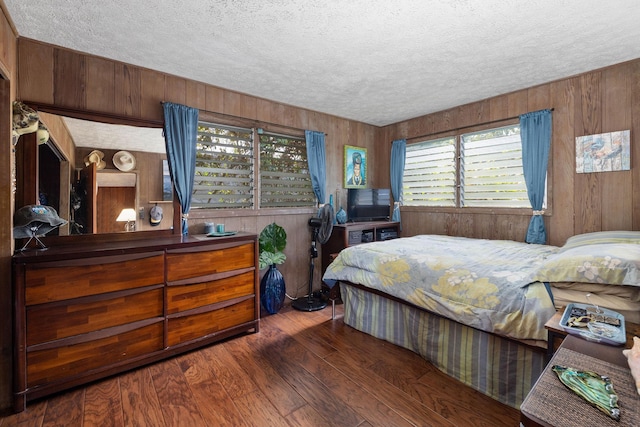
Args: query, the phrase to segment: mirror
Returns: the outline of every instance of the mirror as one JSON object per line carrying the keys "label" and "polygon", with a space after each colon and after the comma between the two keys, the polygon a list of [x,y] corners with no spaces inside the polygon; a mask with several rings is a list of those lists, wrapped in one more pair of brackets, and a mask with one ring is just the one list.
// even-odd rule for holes
{"label": "mirror", "polygon": [[[58,230],[59,235],[96,234],[138,231],[167,230],[173,227],[173,214],[172,191],[163,191],[166,172],[163,168],[166,158],[165,144],[161,127],[105,123],[97,120],[75,118],[68,114],[61,115],[39,110],[38,114],[41,122],[49,132],[49,140],[44,143],[33,134],[21,136],[16,148],[16,170],[17,180],[16,207],[39,203],[53,206],[61,217],[69,221],[68,225]],[[27,160],[36,155],[35,166],[31,167]],[[125,222],[122,215],[125,208],[129,214]],[[153,209],[155,214],[152,221],[149,212]],[[160,208],[162,216],[159,222],[157,212]],[[31,177],[35,169],[37,178]]]}

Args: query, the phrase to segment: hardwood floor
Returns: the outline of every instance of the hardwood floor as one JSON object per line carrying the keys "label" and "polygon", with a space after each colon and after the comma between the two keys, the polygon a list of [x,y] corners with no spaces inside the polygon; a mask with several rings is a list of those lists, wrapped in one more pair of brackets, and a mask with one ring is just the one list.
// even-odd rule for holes
{"label": "hardwood floor", "polygon": [[260,332],[240,337],[36,402],[29,403],[25,412],[0,418],[0,426],[155,426],[315,426],[518,426],[519,411],[497,402],[446,376],[416,354],[359,332],[342,323],[342,305],[337,305],[335,321],[331,319],[331,308],[309,313],[288,309],[262,319]]}

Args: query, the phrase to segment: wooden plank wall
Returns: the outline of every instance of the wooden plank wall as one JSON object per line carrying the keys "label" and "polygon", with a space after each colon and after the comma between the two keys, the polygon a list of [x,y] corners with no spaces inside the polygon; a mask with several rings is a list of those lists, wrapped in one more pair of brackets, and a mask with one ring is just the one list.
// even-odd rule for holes
{"label": "wooden plank wall", "polygon": [[39,117],[40,121],[45,124],[50,134],[50,138],[54,140],[61,153],[72,165],[76,164],[75,154],[75,147],[68,130],[61,117],[44,112],[40,112]]}
{"label": "wooden plank wall", "polygon": [[14,249],[12,235],[12,218],[14,209],[13,192],[13,175],[14,165],[13,146],[11,142],[11,104],[15,97],[16,54],[17,48],[17,33],[9,18],[4,3],[0,1],[0,154],[0,412],[10,407],[12,402],[12,325],[11,316],[12,310],[11,257]]}
{"label": "wooden plank wall", "polygon": [[[376,143],[390,150],[391,140],[403,138],[409,139],[424,135],[442,135],[456,128],[476,129],[484,123],[512,118],[527,112],[553,107],[553,129],[549,171],[549,208],[545,217],[550,244],[562,245],[569,236],[580,233],[604,230],[640,230],[640,122],[640,59],[580,75],[401,122],[379,129]],[[530,214],[517,211],[501,214],[490,210],[438,209],[407,207],[402,209],[403,236],[427,233],[456,235],[482,238],[524,240]],[[631,129],[631,171],[579,174],[575,173],[575,137],[585,135]]]}
{"label": "wooden plank wall", "polygon": [[[227,115],[300,130],[308,129],[326,132],[327,175],[328,179],[327,192],[335,194],[342,200],[346,200],[346,190],[342,189],[343,157],[344,144],[367,148],[370,159],[386,157],[386,151],[378,154],[375,144],[375,127],[370,125],[290,106],[151,70],[53,46],[32,40],[21,38],[18,43],[18,99],[77,109],[102,112],[106,114],[162,122],[161,102],[168,101],[187,105],[201,109],[201,115]],[[275,221],[284,227],[288,235],[288,243],[285,252],[288,261],[280,268],[287,284],[287,293],[293,296],[304,294],[308,284],[310,233],[308,218],[315,214],[315,209],[271,210],[256,213],[239,211],[191,212],[189,216],[190,233],[203,233],[205,222],[225,223],[226,230],[241,230],[259,233],[265,225]],[[388,172],[386,180],[378,180],[378,174],[369,173],[369,181],[372,186],[388,185]],[[319,267],[316,271],[315,288],[319,287]]]}

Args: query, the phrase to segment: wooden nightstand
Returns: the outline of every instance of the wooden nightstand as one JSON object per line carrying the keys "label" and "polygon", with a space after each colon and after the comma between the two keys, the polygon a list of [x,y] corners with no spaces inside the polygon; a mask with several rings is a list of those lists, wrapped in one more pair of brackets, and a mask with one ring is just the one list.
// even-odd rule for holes
{"label": "wooden nightstand", "polygon": [[[545,324],[548,334],[547,360],[550,360],[553,355],[562,343],[564,338],[569,334],[561,328],[559,323],[566,308],[562,307]],[[626,345],[617,348],[629,348],[633,346],[633,336],[640,336],[640,324],[632,323],[627,321],[625,324],[626,334],[627,338]]]}
{"label": "wooden nightstand", "polygon": [[559,323],[564,312],[564,307],[559,310],[545,323],[545,327],[548,331],[547,354],[547,361],[551,360],[552,357],[555,352],[561,345],[563,340],[568,333],[560,327]]}

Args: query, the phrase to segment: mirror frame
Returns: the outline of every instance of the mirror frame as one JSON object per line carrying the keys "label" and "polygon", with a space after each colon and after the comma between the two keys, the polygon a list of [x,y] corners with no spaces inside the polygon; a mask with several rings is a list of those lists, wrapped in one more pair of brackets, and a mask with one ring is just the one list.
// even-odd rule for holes
{"label": "mirror frame", "polygon": [[[81,242],[86,243],[97,243],[107,241],[123,241],[181,235],[181,207],[174,189],[173,206],[173,225],[170,229],[96,234],[82,234],[59,236],[47,236],[47,241],[54,245],[59,246]],[[23,103],[38,112],[44,112],[79,119],[89,120],[103,123],[156,128],[163,128],[165,122],[155,120],[141,119],[96,111],[72,108],[38,102],[23,100]]]}

